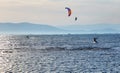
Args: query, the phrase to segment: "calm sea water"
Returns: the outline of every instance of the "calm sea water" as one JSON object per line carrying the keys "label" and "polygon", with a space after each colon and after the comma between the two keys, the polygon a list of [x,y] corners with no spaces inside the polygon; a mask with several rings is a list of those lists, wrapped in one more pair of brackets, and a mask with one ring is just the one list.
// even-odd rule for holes
{"label": "calm sea water", "polygon": [[[99,35],[95,34],[93,35],[89,35],[85,34],[87,35],[0,35],[0,73],[106,73],[119,73],[120,71],[120,34],[103,34]],[[98,42],[99,43],[94,43],[93,38],[96,37]]]}

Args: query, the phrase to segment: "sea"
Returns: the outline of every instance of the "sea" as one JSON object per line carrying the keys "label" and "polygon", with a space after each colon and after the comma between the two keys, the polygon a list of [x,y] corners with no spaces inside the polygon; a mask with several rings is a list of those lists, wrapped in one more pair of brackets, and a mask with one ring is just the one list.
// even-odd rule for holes
{"label": "sea", "polygon": [[[0,35],[0,73],[120,73],[120,34],[59,34],[54,35],[56,34],[52,35]],[[96,38],[96,42],[97,41],[95,44],[94,38]]]}

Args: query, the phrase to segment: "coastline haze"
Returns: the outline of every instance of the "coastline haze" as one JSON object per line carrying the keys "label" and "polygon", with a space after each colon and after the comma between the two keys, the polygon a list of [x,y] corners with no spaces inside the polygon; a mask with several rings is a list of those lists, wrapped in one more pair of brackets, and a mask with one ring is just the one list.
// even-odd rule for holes
{"label": "coastline haze", "polygon": [[83,25],[67,25],[59,27],[55,26],[53,26],[45,24],[37,24],[25,22],[21,22],[23,23],[0,23],[0,33],[15,34],[106,34],[106,33],[108,34],[113,33],[111,34],[116,33],[118,33],[116,34],[120,33],[120,28],[119,30],[120,25],[118,24],[99,24]]}

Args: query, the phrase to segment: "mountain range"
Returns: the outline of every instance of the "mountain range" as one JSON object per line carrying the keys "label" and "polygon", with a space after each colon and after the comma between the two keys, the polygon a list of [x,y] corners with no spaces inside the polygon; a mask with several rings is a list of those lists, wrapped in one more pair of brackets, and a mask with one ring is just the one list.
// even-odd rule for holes
{"label": "mountain range", "polygon": [[54,26],[42,24],[36,24],[24,22],[20,23],[0,23],[0,33],[6,34],[4,33],[11,34],[69,34],[67,33],[76,34],[88,34],[99,33],[97,34],[102,33],[120,33],[120,29],[118,28],[120,28],[120,24],[93,24],[89,25],[91,24],[87,25],[74,25],[58,26],[54,27],[56,26]]}
{"label": "mountain range", "polygon": [[[120,33],[120,24],[90,24],[86,25],[72,25],[60,27],[67,30],[77,31],[76,32],[78,31],[82,31],[84,33]],[[79,33],[80,32],[78,32],[78,33]]]}
{"label": "mountain range", "polygon": [[20,23],[0,23],[0,33],[4,33],[3,34],[5,33],[10,34],[8,33],[13,34],[45,34],[43,33],[48,34],[54,33],[52,34],[56,33],[65,31],[61,29],[53,26],[42,24],[36,24],[24,22]]}

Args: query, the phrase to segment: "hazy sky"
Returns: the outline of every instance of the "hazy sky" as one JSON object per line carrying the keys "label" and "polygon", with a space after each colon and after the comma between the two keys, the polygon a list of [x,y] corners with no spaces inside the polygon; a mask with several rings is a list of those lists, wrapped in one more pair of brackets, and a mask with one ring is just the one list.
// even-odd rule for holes
{"label": "hazy sky", "polygon": [[[0,22],[28,22],[44,24],[57,25],[69,25],[80,24],[78,25],[87,24],[92,24],[103,23],[120,24],[120,0],[0,0]],[[68,17],[67,14],[67,10],[65,10],[65,7],[70,7],[72,9],[72,13],[71,17]],[[78,21],[74,21],[75,16],[76,17],[78,17]]]}

